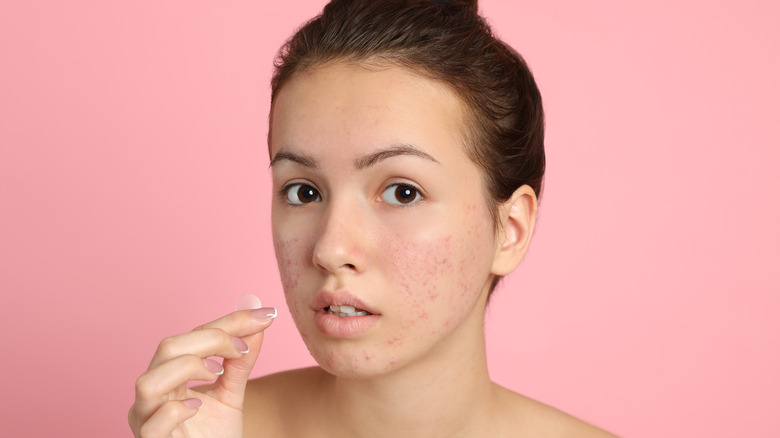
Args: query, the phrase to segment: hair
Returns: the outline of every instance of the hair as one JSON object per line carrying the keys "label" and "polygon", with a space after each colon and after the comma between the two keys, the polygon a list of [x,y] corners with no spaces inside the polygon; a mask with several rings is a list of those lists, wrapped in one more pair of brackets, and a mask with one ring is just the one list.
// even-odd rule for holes
{"label": "hair", "polygon": [[[281,48],[274,63],[275,69],[271,84],[271,106],[285,83],[295,75],[334,62],[343,62],[366,66],[394,65],[408,69],[427,78],[448,85],[464,103],[467,110],[464,131],[466,155],[481,169],[494,226],[498,226],[498,207],[509,199],[520,186],[530,185],[538,199],[541,195],[545,165],[544,142],[544,117],[540,93],[533,77],[523,58],[513,49],[494,35],[483,17],[478,14],[477,0],[333,0],[324,7],[322,13],[301,27]],[[490,289],[491,293],[500,279],[495,277]]]}

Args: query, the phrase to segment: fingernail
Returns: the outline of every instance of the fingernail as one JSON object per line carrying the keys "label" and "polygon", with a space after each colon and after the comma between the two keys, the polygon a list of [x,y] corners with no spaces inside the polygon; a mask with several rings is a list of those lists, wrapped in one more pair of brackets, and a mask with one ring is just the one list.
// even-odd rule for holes
{"label": "fingernail", "polygon": [[182,401],[186,406],[192,409],[200,408],[203,404],[201,400],[197,398],[191,398],[189,399],[182,400]]}
{"label": "fingernail", "polygon": [[224,372],[224,370],[220,363],[216,361],[209,359],[204,359],[204,362],[207,369],[211,372],[217,375],[222,375]]}
{"label": "fingernail", "polygon": [[277,309],[274,307],[262,307],[251,312],[251,316],[255,319],[262,322],[266,322],[274,319],[277,315]]}
{"label": "fingernail", "polygon": [[236,337],[232,337],[234,345],[236,348],[240,353],[247,353],[249,352],[249,348],[247,344],[240,338]]}
{"label": "fingernail", "polygon": [[242,310],[255,309],[261,308],[262,306],[261,300],[254,294],[247,294],[240,296],[236,303],[236,310],[238,311]]}

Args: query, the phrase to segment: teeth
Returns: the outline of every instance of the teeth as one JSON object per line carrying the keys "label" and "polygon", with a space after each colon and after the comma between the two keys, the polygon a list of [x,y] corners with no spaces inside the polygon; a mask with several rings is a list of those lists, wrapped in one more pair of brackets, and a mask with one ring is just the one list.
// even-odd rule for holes
{"label": "teeth", "polygon": [[363,316],[371,314],[367,311],[359,310],[356,311],[356,307],[345,305],[340,306],[336,305],[332,305],[327,308],[328,313],[341,317],[356,316]]}

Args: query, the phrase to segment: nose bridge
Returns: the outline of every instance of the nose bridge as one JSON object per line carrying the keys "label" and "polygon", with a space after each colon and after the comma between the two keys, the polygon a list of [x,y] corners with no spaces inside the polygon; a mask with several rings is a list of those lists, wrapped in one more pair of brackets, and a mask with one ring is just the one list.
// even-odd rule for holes
{"label": "nose bridge", "polygon": [[362,271],[365,267],[365,263],[363,223],[365,213],[357,201],[345,196],[331,198],[327,205],[313,254],[313,261],[315,265],[322,269],[334,274],[341,271],[354,272]]}

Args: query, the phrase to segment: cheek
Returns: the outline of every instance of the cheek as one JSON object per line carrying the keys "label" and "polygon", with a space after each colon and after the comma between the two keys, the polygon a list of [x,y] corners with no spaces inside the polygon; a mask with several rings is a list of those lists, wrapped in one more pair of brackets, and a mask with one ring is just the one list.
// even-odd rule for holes
{"label": "cheek", "polygon": [[436,311],[443,314],[437,317],[438,322],[448,326],[452,314],[464,311],[472,306],[478,297],[489,275],[492,254],[490,243],[492,239],[491,229],[486,226],[483,214],[476,208],[472,208],[463,215],[464,221],[455,228],[438,234],[418,235],[408,236],[398,232],[382,246],[386,249],[383,255],[388,264],[388,273],[390,280],[404,300],[403,305],[408,306],[411,315],[417,320],[425,320],[433,317],[430,313]]}
{"label": "cheek", "polygon": [[448,235],[425,239],[404,238],[401,234],[395,234],[385,246],[387,252],[384,259],[388,261],[389,273],[400,294],[404,297],[407,303],[417,309],[425,309],[421,304],[425,301],[436,301],[441,293],[438,279],[452,271],[452,263],[450,251],[452,236]]}
{"label": "cheek", "polygon": [[287,304],[292,315],[296,321],[301,310],[300,301],[302,299],[300,289],[305,286],[301,281],[306,269],[307,251],[307,247],[303,238],[299,237],[293,237],[286,239],[274,239],[274,245],[280,277]]}
{"label": "cheek", "polygon": [[301,255],[301,246],[298,238],[292,238],[283,240],[274,240],[274,246],[281,279],[285,295],[297,288],[302,268]]}

